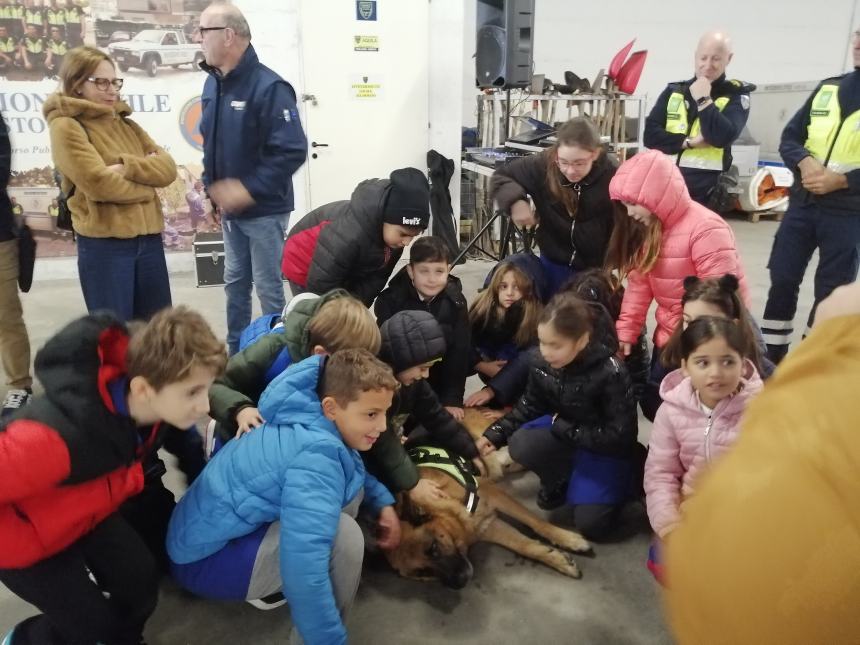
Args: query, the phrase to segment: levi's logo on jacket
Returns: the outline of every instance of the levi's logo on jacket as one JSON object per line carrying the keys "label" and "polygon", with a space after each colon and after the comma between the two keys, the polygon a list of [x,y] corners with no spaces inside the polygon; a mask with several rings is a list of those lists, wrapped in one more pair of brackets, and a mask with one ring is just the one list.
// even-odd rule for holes
{"label": "levi's logo on jacket", "polygon": [[419,226],[421,223],[421,217],[416,217],[410,218],[402,217],[402,225],[407,226]]}

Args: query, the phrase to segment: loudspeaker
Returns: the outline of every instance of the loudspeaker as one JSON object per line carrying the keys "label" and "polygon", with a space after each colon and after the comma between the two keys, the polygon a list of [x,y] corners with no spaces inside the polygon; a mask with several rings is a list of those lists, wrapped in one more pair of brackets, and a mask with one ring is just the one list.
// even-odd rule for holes
{"label": "loudspeaker", "polygon": [[477,0],[476,65],[476,85],[480,88],[504,88],[527,87],[531,84],[533,54],[532,39],[534,19],[534,0]]}

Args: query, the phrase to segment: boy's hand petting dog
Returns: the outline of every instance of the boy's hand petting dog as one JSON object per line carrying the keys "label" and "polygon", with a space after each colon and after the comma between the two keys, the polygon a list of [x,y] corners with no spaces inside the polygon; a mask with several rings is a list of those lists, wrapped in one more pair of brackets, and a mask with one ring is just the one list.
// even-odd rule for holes
{"label": "boy's hand petting dog", "polygon": [[445,409],[450,413],[452,417],[458,421],[462,421],[465,417],[465,413],[462,407],[449,406],[445,406]]}
{"label": "boy's hand petting dog", "polygon": [[496,446],[485,437],[481,436],[476,442],[479,452],[482,457],[490,454],[497,450]]}
{"label": "boy's hand petting dog", "polygon": [[259,410],[254,407],[244,407],[236,416],[236,420],[238,428],[235,438],[240,438],[243,434],[248,433],[253,429],[262,425],[265,421],[260,414]]}
{"label": "boy's hand petting dog", "polygon": [[449,498],[442,488],[440,488],[436,482],[428,479],[420,479],[416,486],[409,490],[408,494],[411,501],[420,506],[428,505],[435,501]]}
{"label": "boy's hand petting dog", "polygon": [[464,403],[465,407],[477,407],[485,405],[494,398],[494,392],[490,387],[486,386],[474,393],[467,398]]}
{"label": "boy's hand petting dog", "polygon": [[392,550],[399,546],[401,535],[401,531],[400,520],[392,506],[385,506],[380,512],[378,520],[377,537],[377,543],[379,547],[384,550]]}

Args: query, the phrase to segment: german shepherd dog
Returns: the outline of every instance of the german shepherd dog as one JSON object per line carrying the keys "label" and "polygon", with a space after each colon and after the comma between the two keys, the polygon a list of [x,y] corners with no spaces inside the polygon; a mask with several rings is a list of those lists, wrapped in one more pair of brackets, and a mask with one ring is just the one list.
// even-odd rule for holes
{"label": "german shepherd dog", "polygon": [[[413,503],[406,494],[401,494],[396,509],[401,520],[401,541],[399,547],[385,553],[389,563],[401,576],[420,580],[439,579],[446,587],[462,589],[472,577],[473,568],[468,558],[468,547],[479,541],[495,543],[525,557],[541,562],[567,576],[579,579],[581,573],[570,552],[591,553],[590,544],[578,533],[560,528],[538,518],[487,478],[480,479],[477,490],[478,503],[472,514],[462,502],[467,496],[467,488],[452,476],[436,468],[419,467],[420,476],[435,482],[451,497],[422,508]],[[528,537],[503,519],[501,514],[522,523],[549,543]],[[488,425],[487,418],[480,421],[468,419],[466,426]],[[475,429],[470,426],[470,433],[475,434]]]}

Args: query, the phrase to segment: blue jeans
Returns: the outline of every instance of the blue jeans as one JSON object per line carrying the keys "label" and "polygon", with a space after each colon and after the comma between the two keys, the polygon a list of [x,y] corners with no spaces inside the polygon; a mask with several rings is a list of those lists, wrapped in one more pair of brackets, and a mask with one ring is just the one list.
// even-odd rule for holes
{"label": "blue jeans", "polygon": [[284,243],[284,235],[289,213],[281,215],[274,215],[245,219],[238,217],[227,217],[223,223],[223,235],[225,251],[225,289],[227,304],[227,341],[230,354],[238,352],[241,333],[250,324],[252,311],[251,302],[252,284],[256,285],[257,294],[263,314],[280,313],[286,305],[281,270],[281,261]]}
{"label": "blue jeans", "polygon": [[169,280],[163,246],[160,234],[150,234],[128,239],[110,238],[95,238],[77,235],[79,278],[88,312],[99,310],[110,310],[121,320],[147,320],[160,310],[172,304]]}

